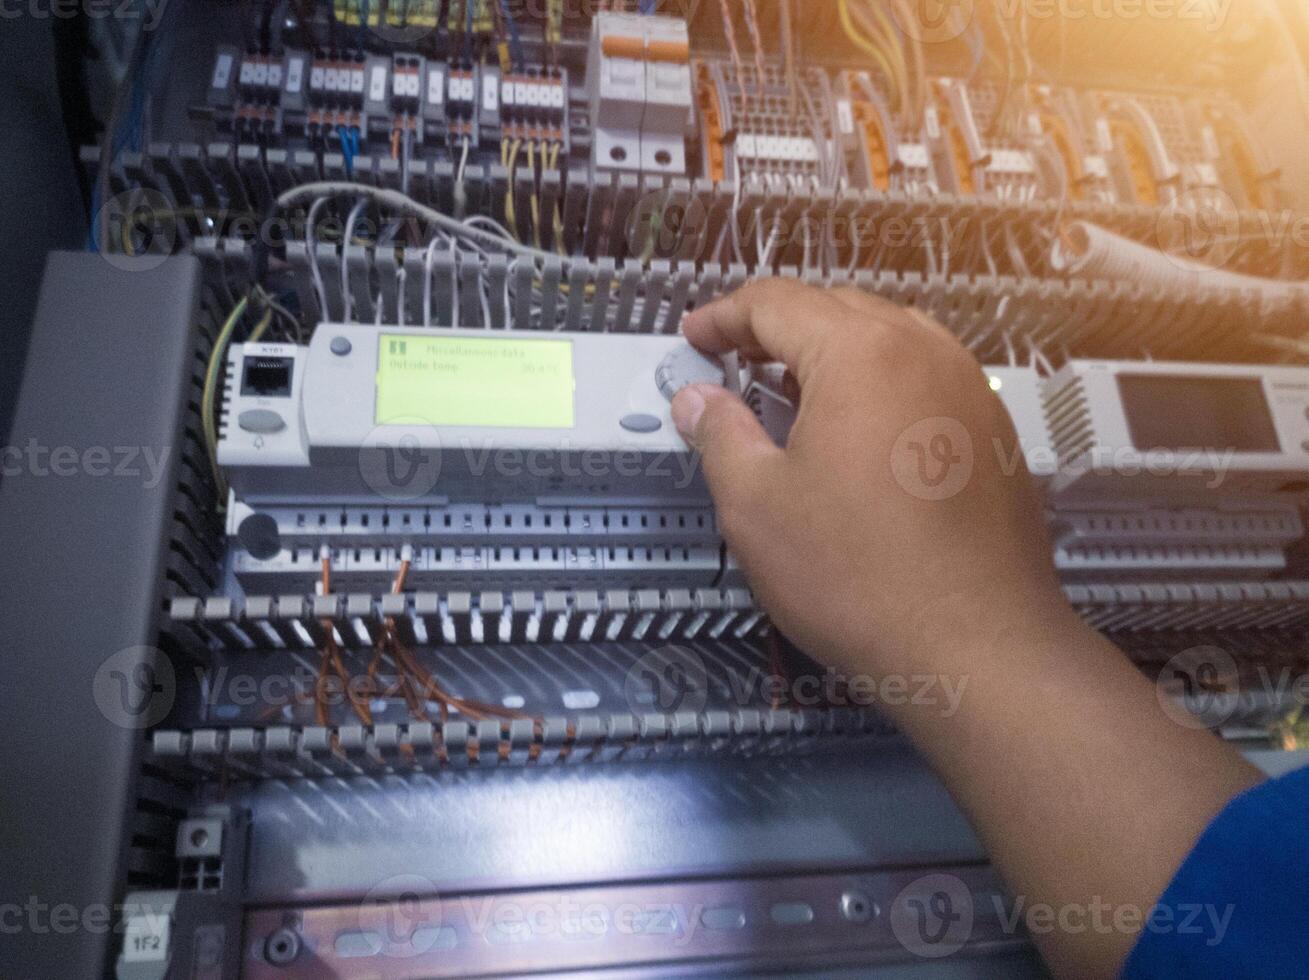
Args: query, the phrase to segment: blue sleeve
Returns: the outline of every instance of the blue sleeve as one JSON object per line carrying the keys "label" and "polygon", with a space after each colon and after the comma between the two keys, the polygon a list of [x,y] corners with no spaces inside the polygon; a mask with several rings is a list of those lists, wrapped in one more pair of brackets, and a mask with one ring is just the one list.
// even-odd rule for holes
{"label": "blue sleeve", "polygon": [[1217,980],[1305,978],[1309,970],[1309,768],[1260,785],[1233,800],[1204,833],[1145,922],[1141,936],[1123,968],[1123,980],[1157,980],[1182,976],[1194,980]]}

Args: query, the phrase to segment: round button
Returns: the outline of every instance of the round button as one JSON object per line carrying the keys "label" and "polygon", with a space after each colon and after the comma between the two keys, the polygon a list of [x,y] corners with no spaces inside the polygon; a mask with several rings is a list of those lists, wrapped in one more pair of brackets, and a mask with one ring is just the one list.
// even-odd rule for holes
{"label": "round button", "polygon": [[662,427],[662,422],[659,418],[652,415],[641,413],[634,413],[624,416],[620,421],[621,427],[630,432],[645,434],[656,432]]}
{"label": "round button", "polygon": [[350,340],[343,336],[337,336],[332,339],[330,343],[330,350],[334,355],[341,356],[347,356],[352,350],[352,345]]}
{"label": "round button", "polygon": [[667,354],[656,370],[656,382],[662,394],[671,401],[678,391],[690,385],[697,384],[723,385],[726,379],[724,368],[718,359],[703,353],[688,344],[684,344]]}
{"label": "round button", "polygon": [[261,434],[271,434],[279,432],[285,428],[285,422],[282,416],[276,412],[266,409],[251,409],[241,412],[238,416],[238,424],[241,429],[249,432]]}

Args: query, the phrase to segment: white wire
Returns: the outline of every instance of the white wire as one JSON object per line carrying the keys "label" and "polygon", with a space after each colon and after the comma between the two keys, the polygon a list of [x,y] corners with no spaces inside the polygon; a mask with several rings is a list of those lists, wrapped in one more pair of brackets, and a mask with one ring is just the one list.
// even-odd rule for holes
{"label": "white wire", "polygon": [[403,327],[406,325],[406,302],[405,289],[407,274],[405,267],[401,264],[397,270],[396,274],[397,284],[397,320],[398,326]]}
{"label": "white wire", "polygon": [[298,186],[280,195],[276,202],[277,209],[286,209],[304,200],[323,196],[354,195],[366,197],[382,208],[410,214],[425,220],[455,237],[471,239],[489,248],[506,251],[543,261],[557,259],[567,265],[571,259],[483,231],[471,223],[474,219],[464,222],[420,203],[396,191],[350,181],[319,181]]}
{"label": "white wire", "polygon": [[329,316],[325,284],[318,265],[317,242],[315,231],[317,218],[321,208],[325,206],[328,200],[325,196],[315,201],[308,211],[306,226],[306,235],[307,255],[312,279],[320,308],[320,320],[327,320]]}
{"label": "white wire", "polygon": [[366,199],[360,199],[352,208],[348,215],[343,236],[341,265],[340,270],[340,279],[343,309],[342,323],[350,323],[353,315],[353,299],[349,286],[349,259],[354,227],[368,203]]}

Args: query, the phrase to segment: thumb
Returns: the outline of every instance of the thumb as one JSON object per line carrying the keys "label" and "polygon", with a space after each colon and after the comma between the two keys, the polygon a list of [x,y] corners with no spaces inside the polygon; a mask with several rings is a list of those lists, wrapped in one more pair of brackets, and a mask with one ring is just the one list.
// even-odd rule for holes
{"label": "thumb", "polygon": [[701,456],[707,482],[720,512],[748,510],[778,485],[777,470],[785,458],[783,451],[774,444],[753,413],[739,397],[720,387],[709,385],[692,385],[678,392],[671,405],[673,420],[680,434]]}

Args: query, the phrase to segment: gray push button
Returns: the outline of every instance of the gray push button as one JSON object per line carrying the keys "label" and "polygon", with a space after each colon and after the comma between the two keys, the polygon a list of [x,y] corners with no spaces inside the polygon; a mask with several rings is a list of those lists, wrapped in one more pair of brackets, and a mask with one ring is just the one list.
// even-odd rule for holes
{"label": "gray push button", "polygon": [[331,353],[338,356],[344,356],[349,354],[353,348],[350,340],[343,336],[337,336],[332,339],[329,346]]}
{"label": "gray push button", "polygon": [[624,416],[620,421],[621,427],[630,432],[646,434],[658,431],[662,426],[662,422],[659,418],[648,414],[635,413]]}
{"label": "gray push button", "polygon": [[265,434],[277,433],[284,429],[286,425],[282,416],[274,411],[266,409],[250,409],[240,413],[238,417],[238,424],[242,430],[254,433]]}
{"label": "gray push button", "polygon": [[770,916],[773,922],[780,926],[790,926],[805,925],[811,923],[814,918],[814,911],[809,904],[802,902],[775,903],[770,910]]}
{"label": "gray push button", "polygon": [[667,354],[656,370],[656,382],[662,394],[670,400],[683,388],[695,384],[724,385],[725,373],[720,360],[703,353],[688,344],[684,344]]}

